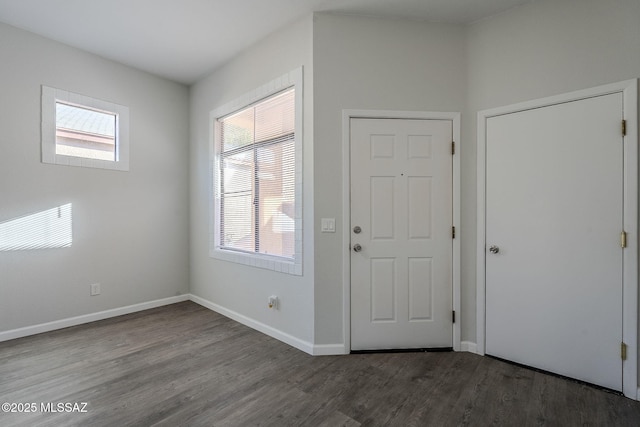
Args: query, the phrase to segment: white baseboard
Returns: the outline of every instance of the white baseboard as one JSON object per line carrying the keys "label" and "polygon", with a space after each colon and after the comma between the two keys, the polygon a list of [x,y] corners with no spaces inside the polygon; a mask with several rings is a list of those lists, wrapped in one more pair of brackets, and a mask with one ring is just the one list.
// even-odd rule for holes
{"label": "white baseboard", "polygon": [[473,342],[466,341],[462,341],[460,350],[464,352],[470,352],[476,354],[478,354],[477,349],[477,344]]}
{"label": "white baseboard", "polygon": [[346,350],[344,344],[321,344],[313,346],[313,355],[316,356],[342,355],[349,354],[351,351]]}
{"label": "white baseboard", "polygon": [[51,331],[119,316],[162,306],[189,300],[190,295],[187,294],[146,302],[84,315],[78,316],[11,330],[0,332],[0,342]]}
{"label": "white baseboard", "polygon": [[251,328],[263,333],[309,354],[314,356],[314,344],[302,340],[263,323],[236,312],[223,307],[219,305],[195,295],[191,294],[190,300],[200,305]]}
{"label": "white baseboard", "polygon": [[342,355],[350,353],[345,348],[344,344],[324,344],[316,345],[298,338],[241,314],[225,308],[195,295],[190,294],[176,296],[97,312],[11,330],[0,332],[0,342],[6,341],[74,326],[150,309],[162,306],[190,300],[198,304],[292,346],[311,355],[317,356],[332,355]]}

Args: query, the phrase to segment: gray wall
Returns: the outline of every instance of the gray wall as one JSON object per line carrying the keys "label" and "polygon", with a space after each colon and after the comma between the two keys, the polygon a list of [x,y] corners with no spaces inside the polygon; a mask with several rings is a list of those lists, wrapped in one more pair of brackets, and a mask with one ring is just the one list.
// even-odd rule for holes
{"label": "gray wall", "polygon": [[[187,293],[189,289],[188,244],[188,88],[11,27],[0,23],[0,129],[0,222],[68,203],[73,203],[73,243],[71,248],[0,252],[0,331],[13,329]],[[123,172],[45,164],[41,163],[40,136],[40,110],[41,88],[43,84],[124,105],[130,107],[130,172]],[[89,297],[89,285],[95,282],[102,283],[102,295]]]}
{"label": "gray wall", "polygon": [[[312,16],[308,17],[272,34],[205,78],[192,86],[190,107],[191,135],[191,293],[247,319],[293,337],[303,346],[311,346],[313,342],[313,280],[314,274],[313,251],[313,117]],[[209,148],[210,144],[209,121],[209,112],[243,95],[300,66],[304,66],[303,196],[303,276],[296,276],[209,258],[209,193],[210,189]],[[279,310],[270,310],[267,305],[269,295],[277,295],[280,300]]]}
{"label": "gray wall", "polygon": [[314,160],[317,170],[315,193],[316,218],[338,217],[338,234],[316,234],[315,330],[317,343],[342,342],[342,256],[341,233],[347,232],[341,223],[342,197],[341,150],[341,110],[345,108],[452,111],[462,112],[461,169],[461,337],[463,341],[476,342],[476,115],[479,110],[623,80],[640,77],[640,3],[636,0],[540,0],[468,26],[452,26],[397,20],[387,20],[316,14],[314,32],[315,109],[315,141]]}
{"label": "gray wall", "polygon": [[400,20],[376,19],[326,14],[316,14],[314,30],[314,140],[314,162],[316,166],[315,205],[315,218],[335,217],[337,232],[333,234],[320,233],[316,223],[315,246],[315,328],[316,344],[343,343],[343,256],[342,233],[349,233],[342,221],[343,198],[342,153],[342,109],[366,109],[464,112],[466,104],[466,41],[463,27],[451,25],[440,25]]}

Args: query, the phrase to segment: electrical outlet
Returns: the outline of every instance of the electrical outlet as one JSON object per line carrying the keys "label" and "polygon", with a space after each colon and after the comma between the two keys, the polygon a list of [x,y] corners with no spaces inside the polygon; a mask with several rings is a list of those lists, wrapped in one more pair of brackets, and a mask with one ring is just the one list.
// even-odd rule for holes
{"label": "electrical outlet", "polygon": [[93,296],[99,295],[101,292],[101,290],[100,283],[95,283],[90,285],[90,295]]}
{"label": "electrical outlet", "polygon": [[268,299],[268,307],[271,309],[278,309],[278,305],[279,301],[277,296],[270,296]]}

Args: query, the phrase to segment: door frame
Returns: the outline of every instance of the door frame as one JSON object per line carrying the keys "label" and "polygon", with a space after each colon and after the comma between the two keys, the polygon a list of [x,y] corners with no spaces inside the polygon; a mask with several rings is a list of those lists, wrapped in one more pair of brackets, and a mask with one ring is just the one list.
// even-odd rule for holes
{"label": "door frame", "polygon": [[624,174],[623,180],[624,192],[624,205],[623,209],[624,221],[624,229],[627,233],[627,246],[623,253],[623,340],[627,345],[627,359],[623,363],[622,375],[623,381],[623,395],[636,400],[640,397],[638,387],[638,201],[638,80],[634,79],[621,82],[491,109],[484,110],[477,112],[477,236],[476,259],[476,296],[477,354],[485,355],[486,335],[486,172],[486,130],[487,120],[492,117],[536,108],[540,108],[583,99],[617,93],[623,93],[623,109],[626,122],[626,133],[623,150]]}
{"label": "door frame", "polygon": [[455,153],[453,157],[453,177],[453,225],[456,229],[456,235],[453,241],[452,276],[453,308],[456,313],[456,320],[453,324],[452,334],[454,351],[460,351],[460,235],[460,113],[456,112],[397,111],[393,110],[378,110],[344,109],[342,113],[342,139],[343,151],[342,156],[343,162],[342,166],[343,184],[342,188],[343,198],[343,214],[342,223],[344,224],[342,237],[343,273],[343,320],[344,354],[349,354],[351,350],[351,284],[350,245],[351,233],[350,226],[351,210],[350,191],[351,187],[350,172],[350,119],[410,119],[433,120],[448,120],[452,121],[453,139],[455,143]]}

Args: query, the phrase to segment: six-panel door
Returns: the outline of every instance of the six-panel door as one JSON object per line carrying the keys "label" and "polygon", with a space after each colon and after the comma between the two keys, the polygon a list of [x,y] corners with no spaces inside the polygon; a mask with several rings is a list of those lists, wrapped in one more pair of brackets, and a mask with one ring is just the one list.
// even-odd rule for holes
{"label": "six-panel door", "polygon": [[[351,196],[351,346],[352,350],[447,347],[452,345],[452,122],[445,120],[351,119],[350,150]],[[360,227],[360,232],[354,232],[354,227]]]}

